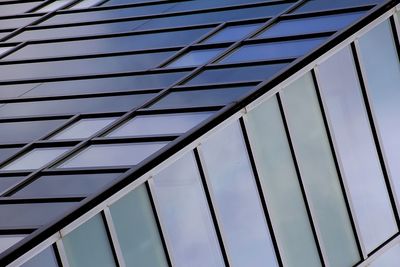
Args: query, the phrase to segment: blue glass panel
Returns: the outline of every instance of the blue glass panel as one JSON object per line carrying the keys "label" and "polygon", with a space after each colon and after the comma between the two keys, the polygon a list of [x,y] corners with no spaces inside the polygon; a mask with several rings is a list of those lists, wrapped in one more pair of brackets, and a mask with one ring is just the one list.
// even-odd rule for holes
{"label": "blue glass panel", "polygon": [[294,13],[313,12],[325,10],[333,10],[337,9],[353,7],[380,3],[384,1],[385,0],[350,0],[352,1],[346,0],[325,1],[317,0],[311,0],[302,5],[297,9],[292,13]]}
{"label": "blue glass panel", "polygon": [[229,42],[234,42],[239,40],[247,36],[248,35],[252,32],[253,32],[263,24],[261,23],[257,24],[241,25],[229,26],[225,28],[224,28],[211,36],[204,41],[203,43],[210,43]]}
{"label": "blue glass panel", "polygon": [[169,64],[168,63],[168,67],[172,68],[177,67],[184,67],[202,65],[206,63],[215,57],[219,54],[224,50],[223,48],[220,48],[216,49],[198,50],[190,51],[183,55]]}
{"label": "blue glass panel", "polygon": [[6,189],[10,188],[10,187],[15,185],[24,179],[24,177],[0,177],[0,193],[5,191]]}

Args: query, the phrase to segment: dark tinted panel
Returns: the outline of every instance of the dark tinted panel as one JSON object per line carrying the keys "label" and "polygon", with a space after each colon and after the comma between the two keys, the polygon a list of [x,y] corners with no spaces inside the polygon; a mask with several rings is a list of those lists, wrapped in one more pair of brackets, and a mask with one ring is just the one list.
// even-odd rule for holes
{"label": "dark tinted panel", "polygon": [[54,129],[62,125],[66,120],[46,120],[48,121],[42,120],[44,121],[30,121],[12,122],[8,122],[0,123],[0,143],[12,143],[29,142],[41,137],[48,133]]}
{"label": "dark tinted panel", "polygon": [[237,87],[235,88],[207,89],[186,91],[174,92],[170,93],[150,107],[152,109],[177,108],[196,107],[203,106],[207,106],[224,105],[229,103],[237,99],[247,93],[251,91],[254,87]]}
{"label": "dark tinted panel", "polygon": [[2,162],[13,155],[17,153],[20,149],[21,148],[0,148],[0,162]]}
{"label": "dark tinted panel", "polygon": [[40,4],[42,2],[25,2],[27,3],[22,3],[8,4],[0,5],[0,16],[6,16],[22,14],[28,11],[34,7]]}
{"label": "dark tinted panel", "polygon": [[23,177],[0,177],[0,193],[4,192],[4,191],[12,186],[16,185],[18,183],[25,178]]}
{"label": "dark tinted panel", "polygon": [[127,111],[143,103],[155,94],[138,94],[140,95],[135,95],[104,97],[85,98],[48,101],[14,103],[6,104],[0,108],[0,117],[15,116],[28,116],[52,114],[74,114],[79,113],[102,112]]}
{"label": "dark tinted panel", "polygon": [[293,13],[314,12],[316,11],[327,10],[345,8],[365,5],[372,4],[380,3],[384,1],[382,0],[350,0],[352,1],[346,0],[324,1],[316,0],[312,0],[308,2],[307,2],[294,11]]}
{"label": "dark tinted panel", "polygon": [[259,81],[264,80],[269,78],[288,64],[272,64],[270,65],[264,65],[250,66],[230,68],[209,69],[202,72],[186,83],[188,85],[214,84],[221,83],[231,82],[250,81]]}
{"label": "dark tinted panel", "polygon": [[48,78],[52,77],[65,76],[86,75],[106,73],[143,70],[154,67],[173,54],[175,52],[160,52],[162,53],[137,54],[120,56],[79,59],[60,61],[55,61],[21,64],[14,64],[0,65],[0,79],[6,80],[15,79]]}
{"label": "dark tinted panel", "polygon": [[88,195],[97,191],[120,175],[120,173],[105,173],[103,174],[88,174],[66,175],[55,175],[43,176],[32,182],[14,194],[15,197],[25,197],[29,198],[42,197],[49,197],[72,196]]}
{"label": "dark tinted panel", "polygon": [[35,44],[26,46],[5,58],[11,60],[53,57],[68,56],[92,54],[96,54],[114,52],[119,52],[167,47],[184,46],[189,44],[207,32],[210,28],[198,29],[183,31],[176,31],[157,33],[107,38],[85,40],[53,43]]}
{"label": "dark tinted panel", "polygon": [[3,29],[9,29],[18,28],[27,25],[37,19],[39,18],[37,17],[22,17],[20,18],[14,18],[0,19],[0,30]]}
{"label": "dark tinted panel", "polygon": [[32,204],[0,204],[0,214],[3,214],[0,217],[0,229],[9,228],[16,228],[39,227],[48,223],[65,213],[78,203],[36,203]]}
{"label": "dark tinted panel", "polygon": [[43,266],[50,267],[58,267],[58,265],[56,257],[55,257],[53,248],[50,246],[28,261],[21,265],[21,267],[45,267]]}

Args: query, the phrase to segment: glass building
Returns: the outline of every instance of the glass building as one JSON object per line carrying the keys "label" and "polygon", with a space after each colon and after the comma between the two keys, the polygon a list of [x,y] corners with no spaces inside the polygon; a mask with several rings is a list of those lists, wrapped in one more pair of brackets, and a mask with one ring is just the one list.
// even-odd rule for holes
{"label": "glass building", "polygon": [[342,267],[398,267],[400,263],[400,0],[28,0],[1,0],[0,5],[0,266],[47,267]]}

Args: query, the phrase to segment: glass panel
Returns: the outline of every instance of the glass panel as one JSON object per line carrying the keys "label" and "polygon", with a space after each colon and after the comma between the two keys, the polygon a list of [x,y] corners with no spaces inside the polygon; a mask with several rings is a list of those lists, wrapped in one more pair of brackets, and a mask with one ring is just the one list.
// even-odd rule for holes
{"label": "glass panel", "polygon": [[313,214],[316,219],[315,223],[319,229],[329,264],[336,267],[344,266],[351,266],[360,260],[354,235],[336,170],[335,165],[324,124],[313,82],[311,75],[308,73],[285,89],[283,98],[291,135],[303,181],[312,209]]}
{"label": "glass panel", "polygon": [[21,240],[26,236],[24,235],[1,235],[0,238],[0,253],[4,252],[6,250]]}
{"label": "glass panel", "polygon": [[264,194],[268,207],[278,245],[279,246],[284,266],[322,266],[319,257],[312,230],[307,213],[293,160],[279,109],[278,103],[275,96],[248,113],[246,119],[249,137],[252,147]]}
{"label": "glass panel", "polygon": [[56,258],[54,254],[54,251],[52,246],[50,246],[28,261],[21,265],[21,267],[58,267],[57,259]]}
{"label": "glass panel", "polygon": [[28,11],[41,3],[42,2],[33,2],[17,3],[7,2],[5,3],[0,3],[0,16],[10,16],[15,15],[22,14]]}
{"label": "glass panel", "polygon": [[[243,4],[248,4],[256,2],[259,3],[259,0],[227,0],[221,1],[207,0],[203,0],[201,1],[184,1],[180,2],[169,10],[169,12],[172,11],[182,11],[195,10],[202,9],[217,8],[236,5]],[[121,1],[125,1],[127,0],[123,0]],[[267,1],[265,2],[269,2],[271,1]]]}
{"label": "glass panel", "polygon": [[102,0],[82,0],[73,6],[68,9],[73,10],[80,9],[89,8],[93,6],[95,6],[100,3],[104,1]]}
{"label": "glass panel", "polygon": [[0,47],[0,56],[12,49],[14,47]]}
{"label": "glass panel", "polygon": [[90,118],[86,119],[82,119],[74,123],[60,132],[56,134],[49,139],[53,140],[77,139],[88,138],[104,128],[116,120],[116,118]]}
{"label": "glass panel", "polygon": [[205,64],[222,52],[225,49],[218,48],[216,49],[198,50],[190,51],[167,65],[167,66],[171,68],[178,67],[184,67],[201,65]]}
{"label": "glass panel", "polygon": [[151,205],[145,185],[142,185],[137,188],[112,205],[110,209],[121,249],[127,266],[154,267],[164,267],[168,266],[165,256],[163,248]]}
{"label": "glass panel", "polygon": [[203,43],[210,43],[229,42],[234,42],[239,40],[247,36],[251,33],[255,31],[257,29],[262,25],[262,23],[258,23],[256,24],[241,25],[229,26],[224,28],[211,36],[204,41]]}
{"label": "glass panel", "polygon": [[17,153],[20,149],[21,148],[0,148],[0,162],[2,162],[4,161],[13,155]]}
{"label": "glass panel", "polygon": [[103,220],[100,214],[98,214],[67,235],[62,238],[65,249],[65,251],[70,267],[94,266],[99,267],[109,267],[116,266],[111,247],[109,243],[108,237]]}
{"label": "glass panel", "polygon": [[137,116],[127,122],[120,127],[106,135],[109,137],[132,136],[149,135],[176,134],[184,133],[189,130],[201,122],[212,114],[212,112],[201,112],[197,113],[187,113],[167,114],[149,115]]}
{"label": "glass panel", "polygon": [[399,88],[400,80],[400,65],[390,25],[388,21],[384,21],[359,39],[360,55],[361,62],[364,72],[364,76],[368,93],[369,100],[375,116],[375,124],[378,129],[381,143],[389,171],[397,197],[397,201],[400,201],[400,141],[399,137],[400,133],[400,120],[398,119],[400,114],[400,107],[399,103],[400,97],[400,92]]}
{"label": "glass panel", "polygon": [[369,267],[393,267],[397,266],[400,261],[400,244],[398,243],[386,251],[370,264]]}
{"label": "glass panel", "polygon": [[332,15],[328,15],[298,19],[292,19],[279,21],[257,36],[257,38],[272,38],[277,37],[298,35],[315,33],[332,31],[336,31],[341,29],[349,25],[356,20],[362,16],[366,12],[357,12],[353,13],[349,13]]}
{"label": "glass panel", "polygon": [[20,18],[6,18],[0,19],[0,29],[2,30],[6,29],[8,30],[10,29],[22,27],[27,25],[31,23],[39,17],[22,17]]}
{"label": "glass panel", "polygon": [[293,12],[294,13],[314,12],[326,10],[332,10],[344,8],[354,7],[367,5],[379,3],[383,2],[383,0],[352,0],[350,1],[346,0],[324,1],[315,0],[311,0],[302,5]]}
{"label": "glass panel", "polygon": [[319,66],[319,72],[321,92],[324,98],[326,111],[329,118],[331,130],[335,140],[337,152],[340,158],[343,175],[347,182],[355,214],[365,247],[369,253],[397,232],[397,227],[374,142],[367,115],[350,48],[346,47]]}
{"label": "glass panel", "polygon": [[261,44],[257,44],[245,45],[232,52],[232,53],[220,60],[220,63],[233,63],[254,61],[269,60],[279,59],[292,58],[298,57],[303,55],[320,45],[327,38],[313,38],[311,39],[307,39],[301,40],[280,42],[276,42]]}
{"label": "glass panel", "polygon": [[18,183],[24,179],[26,177],[0,177],[0,193],[4,192],[6,190],[12,186],[16,185]]}
{"label": "glass panel", "polygon": [[224,240],[232,266],[278,266],[263,211],[258,194],[246,148],[241,131],[239,123],[235,122],[224,129],[215,133],[207,140],[201,146],[204,158],[204,166],[208,175],[208,181],[210,190],[216,210],[219,222]]}
{"label": "glass panel", "polygon": [[59,168],[69,168],[92,167],[136,165],[149,156],[163,147],[166,143],[159,142],[157,143],[153,142],[151,143],[138,143],[116,144],[92,145],[84,149],[68,159],[63,163],[59,165]]}
{"label": "glass panel", "polygon": [[49,12],[54,11],[71,3],[73,1],[71,0],[56,0],[39,9],[34,12],[38,13],[45,12]]}
{"label": "glass panel", "polygon": [[254,88],[252,87],[234,87],[232,88],[207,89],[184,91],[178,91],[169,93],[157,102],[153,104],[150,108],[155,109],[180,108],[192,107],[213,106],[225,105],[235,100],[249,92]]}
{"label": "glass panel", "polygon": [[1,170],[18,170],[37,169],[42,167],[51,162],[57,158],[61,155],[70,150],[70,148],[60,147],[55,147],[51,148],[35,148],[25,154],[21,155],[16,159],[2,168]]}
{"label": "glass panel", "polygon": [[173,164],[154,177],[151,181],[151,185],[155,196],[155,201],[158,203],[160,219],[165,227],[165,234],[172,256],[174,266],[186,267],[187,266],[196,267],[211,266],[209,267],[224,266],[222,257],[212,221],[203,189],[202,184],[193,153],[190,152]]}

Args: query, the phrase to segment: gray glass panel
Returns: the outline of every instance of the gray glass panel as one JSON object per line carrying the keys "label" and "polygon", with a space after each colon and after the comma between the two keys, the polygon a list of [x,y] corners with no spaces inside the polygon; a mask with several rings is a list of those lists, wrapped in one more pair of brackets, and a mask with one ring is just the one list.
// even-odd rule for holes
{"label": "gray glass panel", "polygon": [[197,113],[188,113],[166,114],[151,115],[137,116],[132,119],[113,131],[107,135],[108,137],[129,136],[151,135],[174,134],[178,134],[183,133],[189,130],[204,120],[212,114],[212,112],[201,112]]}
{"label": "gray glass panel", "polygon": [[[184,1],[180,2],[169,10],[170,11],[185,11],[201,9],[217,8],[236,5],[244,4],[248,4],[256,2],[261,2],[258,0],[226,0],[222,1],[208,0],[203,0],[201,1]],[[121,1],[127,1],[125,0],[118,0]],[[269,2],[271,1],[267,1],[265,2]]]}
{"label": "gray glass panel", "polygon": [[57,10],[73,2],[71,1],[73,0],[56,0],[52,2],[39,9],[34,12],[38,13],[45,12],[49,12]]}
{"label": "gray glass panel", "polygon": [[28,261],[21,265],[21,267],[58,267],[58,264],[54,254],[54,250],[53,250],[52,246],[50,246]]}
{"label": "gray glass panel", "polygon": [[380,139],[390,175],[392,179],[394,189],[397,195],[397,201],[400,201],[400,141],[399,137],[400,133],[400,107],[399,103],[400,99],[400,92],[399,88],[400,80],[400,64],[390,26],[389,21],[384,21],[359,39],[360,55],[361,62],[363,69],[370,103],[372,107],[375,117],[375,125],[377,126]]}
{"label": "gray glass panel", "polygon": [[0,85],[0,93],[2,97],[7,98],[18,97],[24,94],[35,87],[39,85],[39,83],[33,83],[29,84],[16,84],[4,85]]}
{"label": "gray glass panel", "polygon": [[89,8],[93,6],[95,6],[100,3],[104,1],[102,0],[82,0],[68,9],[73,10],[80,9]]}
{"label": "gray glass panel", "polygon": [[23,235],[0,235],[0,253],[4,252],[6,250],[21,240],[26,236]]}
{"label": "gray glass panel", "polygon": [[0,169],[3,170],[18,170],[37,169],[42,167],[54,160],[61,155],[70,150],[70,148],[60,147],[53,147],[51,148],[35,148],[27,153],[22,155],[5,166]]}
{"label": "gray glass panel", "polygon": [[209,189],[215,206],[218,219],[227,251],[232,266],[278,266],[275,256],[273,247],[257,190],[246,148],[241,131],[239,122],[235,122],[225,128],[215,133],[207,140],[201,146],[204,158],[204,167],[208,176]]}
{"label": "gray glass panel", "polygon": [[320,89],[324,100],[326,112],[330,122],[330,126],[335,142],[337,151],[342,168],[343,176],[347,182],[352,202],[364,245],[369,253],[397,232],[397,227],[374,142],[354,64],[350,47],[346,47],[337,53],[319,66]]}
{"label": "gray glass panel", "polygon": [[268,207],[278,245],[279,246],[284,266],[321,266],[321,265],[311,226],[308,217],[292,156],[279,109],[278,103],[275,96],[249,112],[246,118],[246,123],[251,144],[265,197]]}
{"label": "gray glass panel", "polygon": [[164,267],[168,266],[164,253],[164,250],[161,242],[150,201],[146,189],[146,185],[142,185],[137,188],[112,205],[110,209],[117,234],[118,240],[121,247],[125,262],[127,266],[154,267]]}
{"label": "gray glass panel", "polygon": [[224,50],[223,48],[218,48],[216,49],[198,50],[190,51],[187,53],[181,56],[172,62],[166,66],[172,68],[177,67],[184,67],[202,65],[214,58]]}
{"label": "gray glass panel", "polygon": [[202,184],[193,153],[190,152],[173,164],[156,175],[150,183],[157,204],[159,216],[162,223],[165,228],[165,233],[168,245],[172,255],[174,266],[181,267],[191,266],[192,267],[201,267],[206,266],[215,267],[224,265],[218,242],[208,207],[207,201],[203,189]]}
{"label": "gray glass panel", "polygon": [[97,267],[109,267],[116,266],[111,247],[109,243],[108,237],[103,220],[100,214],[98,214],[64,237],[62,238],[65,249],[65,251],[70,267],[96,266]]}
{"label": "gray glass panel", "polygon": [[22,27],[29,24],[38,18],[39,17],[22,17],[20,18],[6,18],[0,19],[0,28],[1,30],[6,29],[10,29]]}
{"label": "gray glass panel", "polygon": [[269,60],[291,58],[295,58],[303,55],[309,52],[317,47],[325,41],[325,38],[314,38],[310,39],[306,39],[293,41],[277,42],[268,43],[262,44],[258,44],[244,45],[222,59],[219,63],[233,63],[254,61]]}
{"label": "gray glass panel", "polygon": [[92,145],[84,149],[68,159],[63,163],[59,165],[59,168],[67,168],[90,167],[118,166],[131,165],[136,165],[149,156],[163,147],[166,143],[161,142],[157,143],[153,142],[151,143],[138,143],[116,144],[96,145]]}
{"label": "gray glass panel", "polygon": [[89,118],[85,119],[82,119],[76,122],[54,135],[49,139],[54,140],[77,139],[81,139],[90,137],[110,124],[116,120],[116,118]]}
{"label": "gray glass panel", "polygon": [[229,26],[225,28],[224,28],[211,36],[204,41],[203,43],[210,43],[229,42],[234,42],[239,40],[245,37],[256,30],[257,29],[262,25],[262,23],[258,23],[256,24],[241,25]]}
{"label": "gray glass panel", "polygon": [[37,2],[33,2],[11,3],[1,4],[0,7],[0,16],[8,16],[22,14],[28,11],[36,6],[37,6],[42,3],[38,1]]}
{"label": "gray glass panel", "polygon": [[4,192],[6,190],[12,186],[16,185],[18,183],[24,179],[26,177],[0,177],[0,193]]}
{"label": "gray glass panel", "polygon": [[367,266],[374,267],[395,267],[399,264],[400,260],[400,244],[398,243],[392,247],[390,248],[381,255],[379,256],[369,265]]}
{"label": "gray glass panel", "polygon": [[21,148],[0,148],[0,162],[2,162],[6,160],[8,158],[17,153],[20,149]]}
{"label": "gray glass panel", "polygon": [[287,118],[291,135],[304,185],[312,208],[312,212],[316,220],[315,222],[321,234],[322,244],[326,251],[327,259],[331,266],[344,267],[353,265],[360,259],[354,235],[336,170],[335,165],[324,124],[313,82],[311,75],[309,73],[304,76],[293,83],[284,90],[284,104],[286,108]]}

